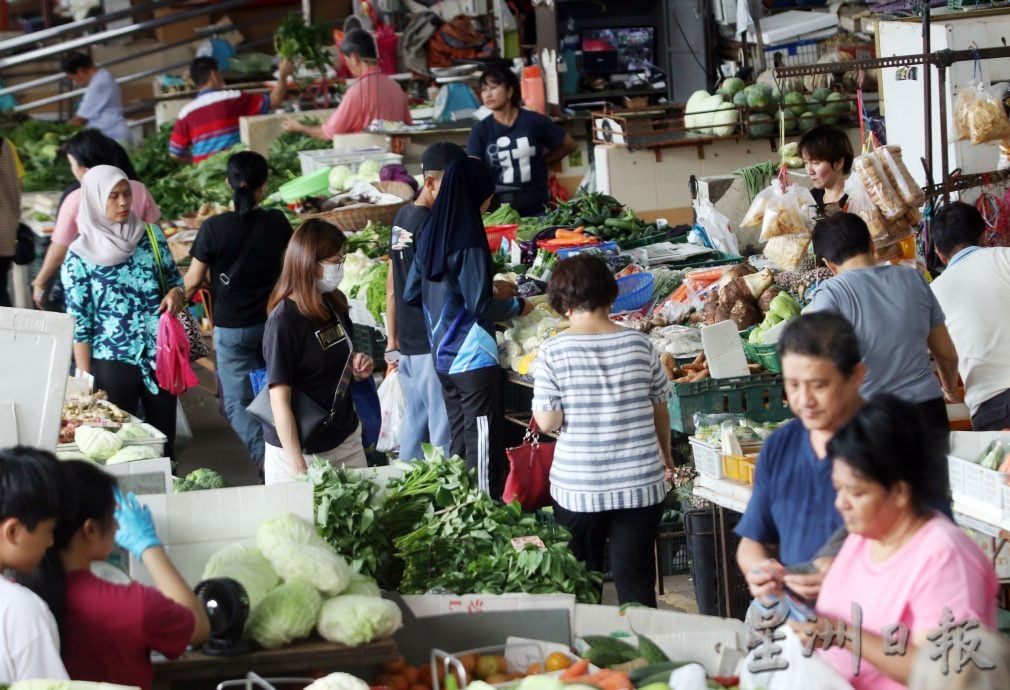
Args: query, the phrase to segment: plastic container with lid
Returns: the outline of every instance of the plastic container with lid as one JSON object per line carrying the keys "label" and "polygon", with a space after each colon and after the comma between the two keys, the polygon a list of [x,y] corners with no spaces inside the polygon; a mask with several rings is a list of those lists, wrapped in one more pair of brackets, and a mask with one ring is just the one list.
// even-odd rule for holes
{"label": "plastic container with lid", "polygon": [[546,116],[546,102],[543,78],[541,69],[539,65],[524,67],[521,83],[521,94],[526,108]]}

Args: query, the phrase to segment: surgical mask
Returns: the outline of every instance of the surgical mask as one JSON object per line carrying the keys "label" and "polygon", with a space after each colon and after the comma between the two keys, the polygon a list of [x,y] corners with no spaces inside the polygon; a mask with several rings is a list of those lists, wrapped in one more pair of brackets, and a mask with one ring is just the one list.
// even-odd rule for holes
{"label": "surgical mask", "polygon": [[336,290],[343,278],[343,264],[320,263],[322,270],[322,277],[316,280],[316,286],[320,293],[326,294]]}

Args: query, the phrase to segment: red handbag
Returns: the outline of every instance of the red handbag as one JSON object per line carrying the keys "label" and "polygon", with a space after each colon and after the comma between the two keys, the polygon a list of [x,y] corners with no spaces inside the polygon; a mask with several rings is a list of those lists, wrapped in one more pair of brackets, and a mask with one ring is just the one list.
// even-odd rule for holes
{"label": "red handbag", "polygon": [[502,499],[507,504],[515,500],[519,501],[524,510],[531,511],[551,504],[549,476],[555,449],[555,442],[539,442],[539,428],[532,417],[521,445],[506,450],[510,468],[505,483]]}

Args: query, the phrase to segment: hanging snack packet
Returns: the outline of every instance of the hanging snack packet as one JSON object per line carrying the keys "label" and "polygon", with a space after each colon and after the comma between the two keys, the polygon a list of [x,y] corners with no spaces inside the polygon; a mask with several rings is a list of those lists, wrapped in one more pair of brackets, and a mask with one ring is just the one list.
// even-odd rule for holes
{"label": "hanging snack packet", "polygon": [[1001,98],[994,93],[992,89],[978,84],[976,97],[968,109],[968,128],[971,144],[978,144],[1010,137],[1010,122],[1004,109]]}
{"label": "hanging snack packet", "polygon": [[921,207],[925,202],[925,195],[921,187],[919,187],[903,162],[901,155],[901,150],[899,146],[890,145],[877,148],[875,153],[883,163],[892,183],[906,205],[912,208]]}
{"label": "hanging snack packet", "polygon": [[978,90],[981,84],[976,83],[962,88],[959,92],[954,107],[954,141],[969,139],[970,135],[969,118],[969,114],[977,96]]}
{"label": "hanging snack packet", "polygon": [[809,235],[812,226],[809,215],[805,210],[814,205],[814,200],[808,189],[794,185],[790,185],[783,190],[779,182],[773,182],[770,188],[774,191],[768,199],[763,217],[760,241],[765,242],[777,237],[792,235]]}
{"label": "hanging snack packet", "polygon": [[[740,221],[740,227],[761,227],[769,197],[774,193],[772,185],[763,189],[756,195],[743,219]],[[773,182],[774,185],[779,183]]]}
{"label": "hanging snack packet", "polygon": [[858,175],[871,199],[885,219],[893,220],[903,215],[907,211],[907,206],[892,184],[886,171],[880,159],[875,155],[871,153],[857,157],[854,161],[851,169]]}
{"label": "hanging snack packet", "polygon": [[806,256],[810,243],[810,235],[784,235],[771,238],[767,243],[764,249],[764,255],[782,270],[793,271],[798,269]]}
{"label": "hanging snack packet", "polygon": [[885,220],[870,197],[858,175],[850,175],[846,180],[844,189],[848,199],[846,211],[858,215],[866,224],[873,239],[887,235],[887,225]]}

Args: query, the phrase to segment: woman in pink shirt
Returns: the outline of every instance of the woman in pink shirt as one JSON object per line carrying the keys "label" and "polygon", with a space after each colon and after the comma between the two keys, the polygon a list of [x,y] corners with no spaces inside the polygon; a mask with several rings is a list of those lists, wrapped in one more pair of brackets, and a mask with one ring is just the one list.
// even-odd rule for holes
{"label": "woman in pink shirt", "polygon": [[[998,584],[993,565],[964,531],[944,516],[926,507],[947,490],[947,468],[943,452],[927,445],[914,406],[886,393],[868,401],[851,421],[834,435],[827,448],[833,460],[832,480],[836,491],[835,505],[850,533],[825,577],[817,603],[817,618],[810,624],[791,622],[802,640],[820,647],[829,639],[831,648],[820,652],[856,690],[896,690],[906,687],[917,650],[932,651],[935,644],[926,637],[938,629],[971,638],[971,627],[955,627],[972,622],[984,628],[994,629]],[[958,672],[959,649],[956,642],[947,659],[951,676]]]}
{"label": "woman in pink shirt", "polygon": [[[160,219],[160,210],[143,183],[139,182],[137,174],[126,152],[121,145],[95,129],[87,129],[78,133],[65,144],[65,151],[73,173],[79,183],[89,168],[99,165],[111,165],[124,171],[129,178],[133,194],[132,210],[137,217],[146,222],[153,223]],[[77,216],[81,201],[81,192],[79,187],[65,193],[58,210],[56,224],[40,271],[32,282],[33,300],[39,309],[47,309],[47,287],[53,277],[58,275],[70,245],[78,235]]]}

